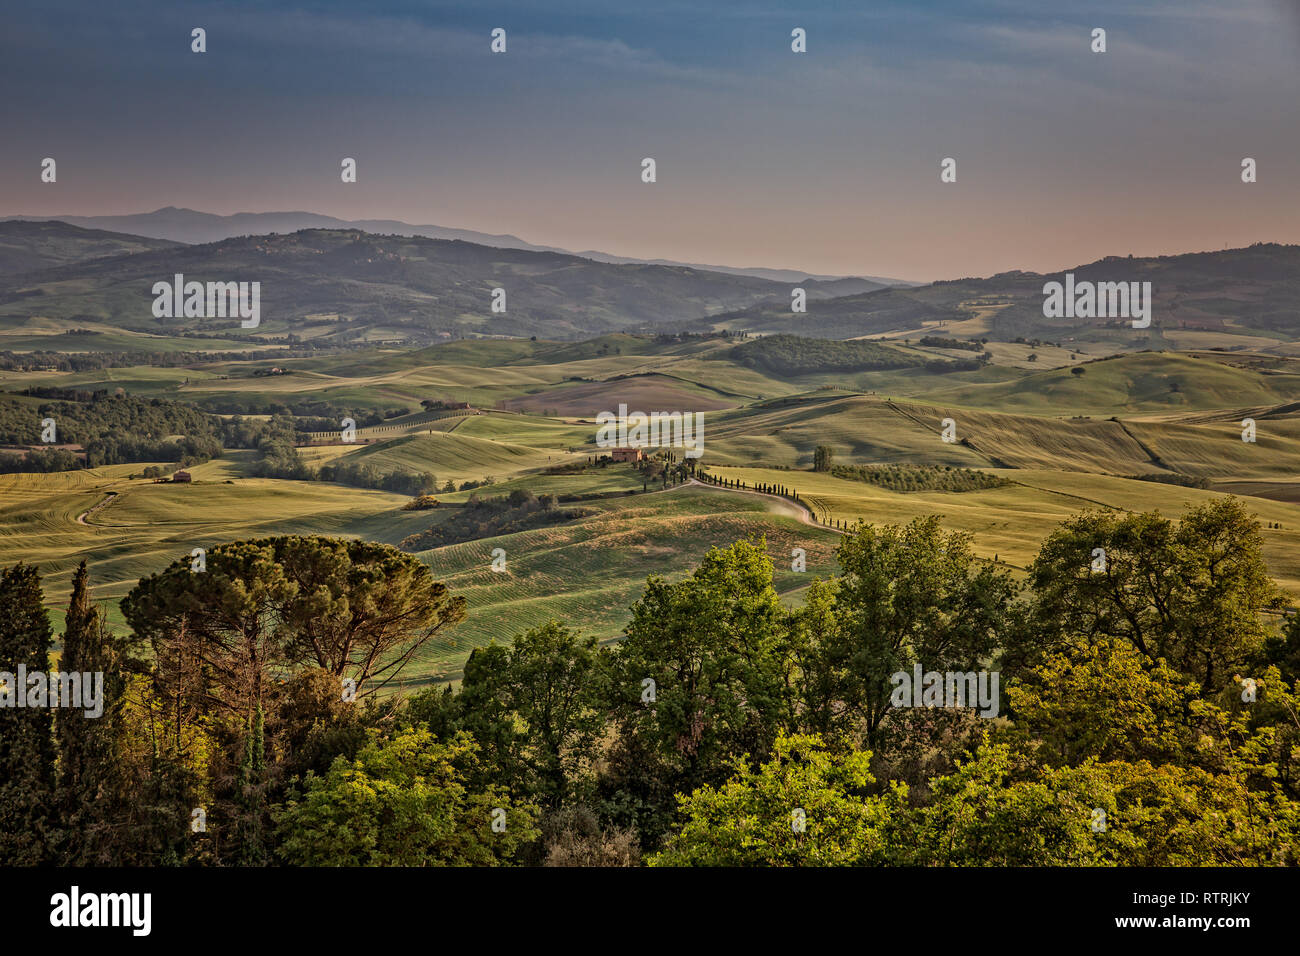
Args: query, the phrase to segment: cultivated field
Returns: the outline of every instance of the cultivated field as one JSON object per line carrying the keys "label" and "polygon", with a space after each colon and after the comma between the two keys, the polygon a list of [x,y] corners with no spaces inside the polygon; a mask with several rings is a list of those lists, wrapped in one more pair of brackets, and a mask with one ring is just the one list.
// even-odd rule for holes
{"label": "cultivated field", "polygon": [[[305,465],[367,464],[375,473],[433,474],[442,507],[427,511],[402,511],[410,496],[331,482],[253,477],[259,453],[244,448],[192,468],[193,484],[159,483],[140,477],[147,462],[60,473],[0,475],[0,561],[39,563],[56,617],[66,596],[72,567],[84,557],[91,565],[96,596],[120,625],[116,603],[136,581],[201,546],[285,532],[357,536],[393,544],[453,516],[471,496],[552,495],[580,516],[553,526],[468,540],[417,553],[469,606],[469,617],[407,671],[412,682],[455,678],[470,649],[556,617],[607,640],[616,639],[648,575],[684,576],[710,547],[764,534],[783,595],[792,596],[814,576],[834,572],[835,524],[896,523],[937,512],[948,527],[971,533],[977,555],[1019,571],[1031,561],[1042,539],[1063,519],[1083,509],[1158,510],[1173,515],[1226,493],[1242,497],[1264,525],[1265,556],[1279,584],[1300,598],[1300,392],[1296,360],[1278,352],[1149,352],[1100,357],[1098,348],[1033,347],[1001,343],[980,369],[952,373],[927,367],[792,374],[737,363],[728,338],[667,339],[618,334],[578,343],[460,341],[415,351],[384,348],[277,361],[284,374],[252,374],[273,364],[267,359],[67,372],[0,372],[0,388],[122,389],[127,395],[187,402],[216,412],[234,398],[261,421],[304,401],[355,414],[405,408],[405,414],[357,431],[359,443],[314,444],[297,449]],[[627,464],[596,465],[595,415],[623,404],[640,411],[703,412],[705,454],[696,464],[726,479],[794,488],[823,526],[806,523],[803,511],[787,501],[686,482],[663,491],[662,479]],[[829,445],[838,465],[921,465],[982,470],[1008,480],[1002,487],[960,492],[900,491],[811,471],[815,450]],[[425,401],[468,402],[472,409],[448,418],[420,410]],[[898,343],[899,355],[961,357],[962,352]],[[807,573],[789,570],[794,547],[807,550]],[[1256,442],[1242,442],[1242,419],[1256,421]],[[506,572],[489,568],[496,548],[506,552]],[[955,427],[955,442],[942,439],[945,418]]]}

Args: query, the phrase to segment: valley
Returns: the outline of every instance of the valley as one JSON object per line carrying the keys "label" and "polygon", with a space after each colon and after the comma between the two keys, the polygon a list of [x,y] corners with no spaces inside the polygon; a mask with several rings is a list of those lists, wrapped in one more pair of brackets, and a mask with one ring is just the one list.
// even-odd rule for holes
{"label": "valley", "polygon": [[[406,413],[358,427],[352,444],[329,432],[302,435],[293,452],[307,468],[345,464],[433,478],[438,509],[409,511],[408,495],[332,482],[256,476],[257,451],[233,448],[191,468],[192,484],[157,483],[142,475],[145,464],[110,465],[72,472],[0,475],[0,549],[5,559],[39,563],[54,616],[64,604],[72,567],[84,557],[95,570],[95,597],[120,626],[116,603],[138,580],[197,548],[235,539],[290,533],[354,536],[396,545],[463,509],[471,497],[550,496],[580,516],[543,527],[485,536],[415,552],[470,607],[466,620],[425,649],[404,675],[409,686],[457,678],[468,651],[554,618],[577,622],[602,641],[616,640],[648,575],[679,579],[711,549],[754,534],[765,536],[783,601],[794,602],[814,576],[832,574],[839,531],[859,521],[884,525],[938,513],[947,528],[969,533],[975,554],[1021,575],[1047,533],[1079,510],[1160,511],[1173,516],[1221,495],[1241,495],[1263,525],[1265,556],[1272,574],[1294,599],[1300,597],[1300,444],[1299,377],[1289,357],[1262,352],[1142,352],[1093,358],[1044,369],[1000,359],[966,372],[926,366],[943,350],[891,342],[884,369],[877,353],[848,353],[847,368],[791,374],[779,365],[752,367],[734,335],[673,336],[618,333],[584,341],[465,340],[415,351],[377,347],[336,355],[275,359],[281,374],[265,375],[270,359],[195,362],[174,368],[122,367],[73,372],[2,371],[0,389],[10,395],[34,388],[123,391],[142,398],[184,402],[231,420],[240,408],[251,421],[285,415],[292,403],[314,403],[357,416],[404,408]],[[707,424],[698,471],[745,487],[734,490],[685,479],[665,489],[658,468],[599,461],[597,416],[622,404],[635,408],[698,412]],[[831,447],[836,465],[978,470],[1006,483],[971,491],[901,490],[812,470],[816,447]],[[752,493],[756,485],[791,488],[816,521],[789,499]],[[1257,441],[1242,442],[1240,421],[1256,418]],[[806,549],[806,572],[790,571],[793,548]],[[422,402],[469,406],[452,412],[420,411]],[[942,441],[943,419],[955,422],[957,442]],[[494,548],[505,553],[505,573],[490,569]]]}

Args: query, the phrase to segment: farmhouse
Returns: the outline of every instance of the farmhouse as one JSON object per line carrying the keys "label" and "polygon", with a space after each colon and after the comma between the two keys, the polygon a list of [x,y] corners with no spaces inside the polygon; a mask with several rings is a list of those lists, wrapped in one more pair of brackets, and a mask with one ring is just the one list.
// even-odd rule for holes
{"label": "farmhouse", "polygon": [[618,414],[603,412],[597,415],[596,445],[602,448],[659,447],[666,446],[683,447],[686,458],[698,458],[702,453],[703,422],[701,412],[655,412],[648,414],[641,412],[628,413],[626,404],[620,402]]}
{"label": "farmhouse", "polygon": [[619,447],[611,450],[610,455],[614,462],[639,462],[644,458],[643,449],[635,447]]}
{"label": "farmhouse", "polygon": [[188,483],[192,482],[192,476],[188,471],[182,470],[178,470],[172,477],[172,482]]}

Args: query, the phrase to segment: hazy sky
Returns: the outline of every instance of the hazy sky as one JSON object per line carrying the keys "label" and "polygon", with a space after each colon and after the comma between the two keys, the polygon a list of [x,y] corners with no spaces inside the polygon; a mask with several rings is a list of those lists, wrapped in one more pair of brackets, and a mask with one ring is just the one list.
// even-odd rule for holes
{"label": "hazy sky", "polygon": [[[0,43],[4,135],[0,145],[0,215],[121,214],[175,205],[215,212],[307,210],[348,218],[389,218],[518,235],[532,242],[642,257],[926,279],[1067,267],[1111,254],[1163,254],[1269,241],[1300,242],[1300,15],[1297,0],[857,0],[628,3],[621,0],[224,3],[44,1],[5,5]],[[345,155],[358,159],[359,182],[341,184],[338,165]],[[1258,160],[1259,182],[1242,184],[1239,164],[1247,155]],[[58,183],[40,183],[40,161],[50,155],[58,162]],[[206,28],[208,52],[190,53],[190,29]],[[507,29],[507,53],[488,51],[494,27]],[[640,161],[656,158],[658,183],[641,183]],[[957,183],[939,182],[944,157],[957,159]],[[1089,51],[1094,27],[1106,28],[1108,53]],[[807,54],[789,50],[794,27],[807,29]]]}

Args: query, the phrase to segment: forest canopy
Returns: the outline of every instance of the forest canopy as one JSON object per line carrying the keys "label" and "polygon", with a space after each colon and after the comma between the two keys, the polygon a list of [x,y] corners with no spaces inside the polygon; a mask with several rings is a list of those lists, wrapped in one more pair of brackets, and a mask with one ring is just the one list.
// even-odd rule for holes
{"label": "forest canopy", "polygon": [[[466,607],[417,558],[382,544],[312,535],[229,542],[143,578],[121,603],[129,634],[113,634],[78,569],[62,635],[62,667],[101,668],[107,679],[102,719],[64,710],[0,708],[0,832],[26,835],[0,844],[7,862],[228,865],[997,865],[1046,866],[1295,865],[1300,861],[1300,625],[1262,563],[1260,525],[1235,499],[1195,507],[1177,520],[1154,513],[1080,512],[1051,533],[1023,579],[973,553],[969,537],[926,515],[903,525],[857,525],[839,542],[836,575],[813,581],[793,607],[779,599],[765,539],[758,537],[711,549],[684,578],[649,577],[618,644],[602,646],[575,623],[550,622],[470,652],[460,682],[391,693],[404,665],[432,641],[452,640]],[[18,564],[0,574],[0,659],[46,668],[55,647],[36,568]],[[921,697],[899,704],[897,676],[913,674],[998,675],[999,707],[978,712],[971,701]],[[206,826],[189,826],[198,807]]]}

